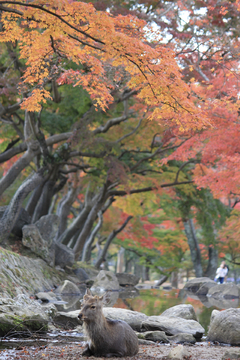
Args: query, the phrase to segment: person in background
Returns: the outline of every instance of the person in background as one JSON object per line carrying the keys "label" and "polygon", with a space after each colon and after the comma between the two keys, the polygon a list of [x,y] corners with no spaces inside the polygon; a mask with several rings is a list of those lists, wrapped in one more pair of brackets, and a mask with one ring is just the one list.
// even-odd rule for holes
{"label": "person in background", "polygon": [[222,261],[223,267],[226,271],[226,274],[224,278],[224,283],[228,282],[227,281],[227,275],[229,271],[229,268],[225,261]]}
{"label": "person in background", "polygon": [[225,276],[226,276],[228,270],[226,269],[228,268],[225,268],[223,263],[222,262],[220,266],[217,270],[216,273],[216,277],[217,281],[219,284],[223,284]]}

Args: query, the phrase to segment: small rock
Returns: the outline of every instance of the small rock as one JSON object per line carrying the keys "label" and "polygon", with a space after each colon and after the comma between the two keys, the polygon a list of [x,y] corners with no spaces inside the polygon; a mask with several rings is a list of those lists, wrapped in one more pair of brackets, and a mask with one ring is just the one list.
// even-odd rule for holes
{"label": "small rock", "polygon": [[224,354],[222,358],[222,360],[239,360],[240,358],[240,348],[239,350],[237,349],[228,349]]}
{"label": "small rock", "polygon": [[183,333],[179,333],[179,334],[172,336],[168,336],[169,341],[173,343],[180,344],[187,343],[191,344],[195,344],[196,342],[196,340],[194,336],[190,334]]}
{"label": "small rock", "polygon": [[178,345],[178,346],[172,349],[167,356],[167,359],[181,360],[186,359],[190,356],[190,352],[186,350],[183,346],[184,345]]}

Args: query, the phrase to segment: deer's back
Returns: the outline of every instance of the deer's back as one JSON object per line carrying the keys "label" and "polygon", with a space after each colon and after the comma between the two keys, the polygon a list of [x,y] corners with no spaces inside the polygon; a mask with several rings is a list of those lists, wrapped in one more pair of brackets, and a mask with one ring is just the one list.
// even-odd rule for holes
{"label": "deer's back", "polygon": [[92,332],[90,328],[86,328],[89,337],[91,341],[91,345],[94,350],[94,353],[100,355],[104,356],[105,353],[117,354],[117,356],[131,356],[137,354],[138,350],[139,350],[138,339],[135,333],[131,327],[124,321],[120,320],[114,320],[106,318],[103,324],[102,329],[98,328],[98,331],[94,331],[94,327],[92,327]]}

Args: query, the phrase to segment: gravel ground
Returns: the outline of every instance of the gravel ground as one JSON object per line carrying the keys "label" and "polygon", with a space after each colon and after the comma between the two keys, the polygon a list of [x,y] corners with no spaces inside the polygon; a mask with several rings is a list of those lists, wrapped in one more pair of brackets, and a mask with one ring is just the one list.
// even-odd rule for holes
{"label": "gravel ground", "polygon": [[[19,360],[38,360],[42,359],[49,360],[58,360],[60,359],[65,360],[94,359],[94,357],[82,357],[81,354],[83,350],[83,343],[74,343],[60,346],[59,343],[51,343],[46,346],[34,347],[24,347],[12,350],[0,350],[0,360],[10,360],[14,359]],[[191,346],[189,345],[184,345],[184,348],[188,353],[184,359],[189,360],[221,360],[226,351],[230,349],[236,349],[234,347],[215,345],[206,342],[204,343]],[[109,358],[115,360],[119,359],[124,360],[149,360],[160,359],[164,360],[171,350],[178,345],[161,345],[163,344],[153,345],[140,345],[139,353],[135,357],[113,358]],[[240,348],[237,348],[239,352]],[[97,358],[100,359],[104,358]]]}

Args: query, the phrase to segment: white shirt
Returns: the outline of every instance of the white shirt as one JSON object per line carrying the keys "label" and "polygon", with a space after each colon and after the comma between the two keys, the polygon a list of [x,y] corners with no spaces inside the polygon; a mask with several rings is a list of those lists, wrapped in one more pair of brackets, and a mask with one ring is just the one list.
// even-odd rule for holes
{"label": "white shirt", "polygon": [[226,268],[219,267],[216,272],[217,277],[225,277],[228,271],[228,269]]}

